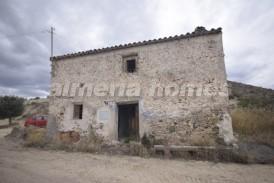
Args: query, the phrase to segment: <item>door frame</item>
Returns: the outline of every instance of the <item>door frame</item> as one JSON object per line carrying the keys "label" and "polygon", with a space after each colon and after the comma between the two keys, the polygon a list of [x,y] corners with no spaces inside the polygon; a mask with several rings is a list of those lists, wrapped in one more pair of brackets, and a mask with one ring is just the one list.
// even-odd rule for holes
{"label": "door frame", "polygon": [[139,141],[140,141],[140,105],[138,100],[133,100],[135,101],[124,101],[116,102],[116,122],[117,126],[116,130],[117,134],[117,140],[120,141],[119,138],[119,106],[124,105],[136,104],[137,105],[138,115],[137,113],[138,127],[138,135],[136,140]]}

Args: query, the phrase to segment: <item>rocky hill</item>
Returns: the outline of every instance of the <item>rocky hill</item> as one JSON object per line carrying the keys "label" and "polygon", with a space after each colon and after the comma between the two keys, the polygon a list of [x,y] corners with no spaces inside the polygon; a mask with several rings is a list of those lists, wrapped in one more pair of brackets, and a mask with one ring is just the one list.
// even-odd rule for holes
{"label": "rocky hill", "polygon": [[48,105],[49,107],[48,99],[44,98],[46,99],[34,99],[28,100],[25,102],[25,106],[23,114],[20,116],[23,118],[29,117],[35,115],[47,115],[48,113]]}
{"label": "rocky hill", "polygon": [[238,101],[238,107],[251,108],[262,108],[264,109],[273,111],[274,109],[274,90],[245,84],[232,81],[228,81],[229,91],[229,97],[231,101],[236,100]]}

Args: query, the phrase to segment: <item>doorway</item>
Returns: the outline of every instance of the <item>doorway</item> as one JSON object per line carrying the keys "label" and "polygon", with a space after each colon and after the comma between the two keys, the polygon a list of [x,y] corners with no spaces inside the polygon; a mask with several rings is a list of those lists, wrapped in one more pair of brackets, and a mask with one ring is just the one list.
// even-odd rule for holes
{"label": "doorway", "polygon": [[133,103],[135,104],[118,104],[118,139],[121,140],[139,140],[139,114],[138,103]]}

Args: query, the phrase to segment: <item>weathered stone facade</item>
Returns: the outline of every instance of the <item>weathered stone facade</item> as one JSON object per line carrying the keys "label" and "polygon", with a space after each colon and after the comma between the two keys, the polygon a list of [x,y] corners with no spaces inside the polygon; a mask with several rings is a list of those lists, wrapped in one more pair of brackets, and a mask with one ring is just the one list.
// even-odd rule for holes
{"label": "weathered stone facade", "polygon": [[[227,86],[221,29],[208,31],[199,26],[193,33],[179,36],[149,41],[90,51],[56,57],[52,57],[52,76],[51,81],[52,89],[50,99],[50,123],[57,123],[58,131],[64,132],[69,131],[76,131],[83,135],[88,132],[89,127],[93,129],[108,142],[118,141],[118,112],[117,105],[125,103],[138,103],[139,109],[138,113],[139,133],[140,139],[145,134],[154,140],[154,144],[195,145],[211,145],[224,142],[229,145],[233,138],[230,116],[227,112],[228,103]],[[99,89],[90,87],[103,83],[114,84],[124,84],[130,88],[129,84],[138,83],[142,93],[138,96],[125,97],[118,94],[110,95],[109,90],[105,96],[91,95]],[[152,96],[148,94],[151,88],[160,84],[169,88],[170,96]],[[127,55],[136,57],[136,73],[126,73],[124,59]],[[83,104],[83,119],[73,119],[73,104]],[[204,92],[199,94],[197,86],[205,86],[209,89],[213,88],[222,95],[219,95],[208,89],[208,95],[203,94],[207,90],[202,87]],[[187,86],[176,95],[174,84],[181,86]],[[56,92],[56,84],[61,84],[62,92]],[[104,112],[105,118],[101,119],[99,112]]]}

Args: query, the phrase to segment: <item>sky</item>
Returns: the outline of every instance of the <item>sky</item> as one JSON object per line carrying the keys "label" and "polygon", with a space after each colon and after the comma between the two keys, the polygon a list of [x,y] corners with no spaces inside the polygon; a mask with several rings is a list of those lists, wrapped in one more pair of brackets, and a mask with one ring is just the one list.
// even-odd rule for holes
{"label": "sky", "polygon": [[192,32],[198,26],[203,26],[208,29],[222,27],[226,69],[228,78],[230,80],[274,89],[274,1],[269,0],[166,0],[59,0],[0,0],[0,95],[17,95],[25,97],[44,97],[48,95],[50,83],[50,36],[48,32],[51,26],[55,27],[54,42],[54,55],[58,55],[131,42],[139,41]]}

